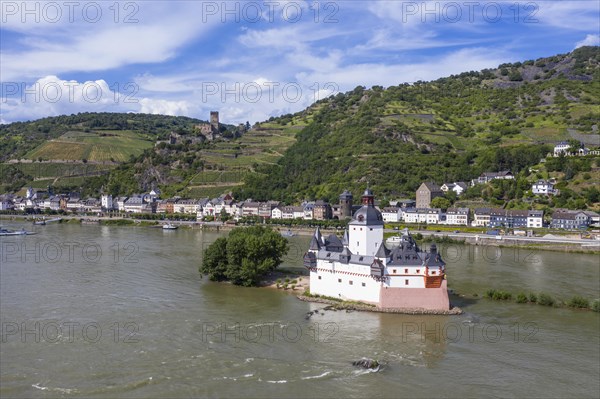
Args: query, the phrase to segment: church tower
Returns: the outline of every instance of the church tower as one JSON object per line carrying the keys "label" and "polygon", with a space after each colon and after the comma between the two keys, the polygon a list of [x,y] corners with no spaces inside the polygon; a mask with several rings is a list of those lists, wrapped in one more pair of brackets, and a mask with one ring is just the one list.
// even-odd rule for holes
{"label": "church tower", "polygon": [[365,256],[376,256],[377,252],[383,241],[383,234],[384,224],[381,212],[376,209],[374,205],[374,195],[368,187],[363,194],[362,199],[362,206],[354,215],[353,219],[349,224],[348,249],[354,254]]}

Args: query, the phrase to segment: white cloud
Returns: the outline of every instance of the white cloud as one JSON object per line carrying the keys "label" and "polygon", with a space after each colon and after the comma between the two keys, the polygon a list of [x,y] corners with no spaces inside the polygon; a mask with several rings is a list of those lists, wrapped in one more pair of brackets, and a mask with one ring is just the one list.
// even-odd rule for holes
{"label": "white cloud", "polygon": [[118,92],[113,91],[109,86],[106,81],[102,80],[79,82],[71,80],[63,80],[55,76],[50,75],[39,79],[30,85],[3,82],[3,90],[5,97],[1,98],[2,106],[0,117],[5,120],[12,121],[28,119],[35,119],[48,116],[90,111],[102,111],[125,112],[139,108],[133,98],[127,98]]}
{"label": "white cloud", "polygon": [[600,13],[600,2],[596,1],[591,1],[583,0],[581,1],[546,1],[537,3],[533,3],[537,8],[537,12],[531,17],[541,26],[548,26],[577,31],[589,31],[598,30],[598,16]]}
{"label": "white cloud", "polygon": [[30,120],[44,117],[83,112],[136,112],[156,114],[179,115],[189,115],[198,111],[199,107],[194,107],[190,101],[156,98],[140,97],[138,90],[135,86],[127,87],[121,87],[122,93],[112,89],[105,80],[79,82],[72,80],[63,80],[56,76],[47,76],[39,79],[30,85],[16,85],[12,83],[3,83],[3,91],[5,95],[13,93],[0,99],[1,104],[0,119],[5,123],[21,120]]}
{"label": "white cloud", "polygon": [[576,49],[580,47],[587,46],[599,46],[600,44],[600,35],[596,34],[596,35],[592,34],[588,34],[584,39],[576,43],[575,48]]}
{"label": "white cloud", "polygon": [[6,24],[3,29],[16,31],[26,35],[19,39],[20,48],[16,51],[14,47],[2,51],[2,62],[0,66],[0,73],[4,81],[29,79],[50,74],[57,75],[67,72],[81,71],[86,72],[112,69],[136,63],[158,63],[172,58],[183,45],[214,27],[219,21],[202,23],[190,16],[200,16],[200,4],[193,2],[140,2],[139,11],[135,16],[137,23],[123,23],[126,14],[124,10],[120,15],[119,23],[113,23],[114,16],[108,8],[109,3],[102,3],[104,7],[104,17],[97,23],[89,23],[79,20],[72,23],[43,24],[15,23]]}
{"label": "white cloud", "polygon": [[190,109],[190,104],[186,101],[173,101],[158,99],[142,98],[140,102],[141,107],[139,112],[143,113],[156,114],[170,115],[179,116],[188,116]]}

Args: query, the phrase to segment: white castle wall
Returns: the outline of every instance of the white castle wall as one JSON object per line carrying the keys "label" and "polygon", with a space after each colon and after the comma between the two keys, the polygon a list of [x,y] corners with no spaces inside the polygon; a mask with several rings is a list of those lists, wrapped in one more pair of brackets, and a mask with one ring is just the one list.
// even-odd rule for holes
{"label": "white castle wall", "polygon": [[370,266],[346,264],[319,260],[317,264],[317,271],[311,271],[310,276],[310,288],[311,294],[316,294],[348,300],[355,300],[373,303],[379,303],[381,283],[373,279],[370,275]]}

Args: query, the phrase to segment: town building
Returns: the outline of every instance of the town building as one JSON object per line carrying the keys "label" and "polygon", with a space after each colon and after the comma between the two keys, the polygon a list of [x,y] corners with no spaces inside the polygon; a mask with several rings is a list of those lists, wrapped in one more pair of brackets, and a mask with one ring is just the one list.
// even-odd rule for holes
{"label": "town building", "polygon": [[382,213],[383,221],[386,222],[400,222],[402,219],[402,213],[400,208],[396,206],[391,206],[389,207],[384,207],[381,213]]}
{"label": "town building", "polygon": [[559,142],[559,143],[555,145],[553,153],[554,157],[559,157],[561,154],[566,155],[571,147],[570,143],[564,142]]}
{"label": "town building", "polygon": [[485,227],[489,225],[490,219],[490,215],[491,209],[489,208],[476,208],[473,213],[474,217],[473,219],[472,226],[477,227]]}
{"label": "town building", "polygon": [[480,184],[484,184],[496,179],[507,180],[514,179],[514,175],[510,171],[506,171],[492,172],[485,172],[480,175],[477,179],[471,181],[471,185]]}
{"label": "town building", "polygon": [[539,180],[533,184],[531,189],[533,194],[544,195],[556,195],[558,194],[558,190],[554,189],[554,185],[550,182],[543,179]]}
{"label": "town building", "polygon": [[578,211],[558,210],[553,213],[551,223],[551,228],[568,229],[580,229],[587,228],[590,223],[590,216],[583,211]]}
{"label": "town building", "polygon": [[383,216],[375,207],[373,193],[367,188],[362,197],[362,206],[354,215],[342,240],[333,234],[323,238],[318,227],[312,238],[308,250],[304,256],[304,264],[310,272],[311,294],[315,294],[348,300],[354,300],[374,304],[381,309],[403,309],[437,311],[447,311],[450,307],[445,276],[445,265],[434,244],[428,253],[421,250],[406,230],[402,236],[400,245],[392,250],[385,248],[383,237]]}
{"label": "town building", "polygon": [[451,225],[461,225],[468,226],[469,220],[469,208],[448,208],[446,212],[446,224]]}
{"label": "town building", "polygon": [[106,194],[101,196],[101,207],[105,210],[112,210],[113,208],[114,203],[113,202],[113,196],[109,194],[107,196]]}
{"label": "town building", "polygon": [[416,192],[416,208],[429,208],[433,199],[437,197],[442,197],[445,193],[435,183],[429,182],[423,182]]}
{"label": "town building", "polygon": [[532,210],[528,212],[527,219],[527,227],[530,228],[539,228],[543,227],[543,211]]}
{"label": "town building", "polygon": [[445,183],[439,188],[445,193],[451,191],[455,192],[457,196],[460,196],[468,187],[466,183],[464,182],[455,182],[453,183]]}
{"label": "town building", "polygon": [[313,218],[316,220],[327,220],[332,218],[332,209],[329,203],[326,202],[321,200],[317,200],[314,204],[313,211]]}
{"label": "town building", "polygon": [[527,210],[516,210],[490,209],[490,218],[488,226],[494,228],[500,227],[509,228],[534,227],[543,227],[543,211]]}

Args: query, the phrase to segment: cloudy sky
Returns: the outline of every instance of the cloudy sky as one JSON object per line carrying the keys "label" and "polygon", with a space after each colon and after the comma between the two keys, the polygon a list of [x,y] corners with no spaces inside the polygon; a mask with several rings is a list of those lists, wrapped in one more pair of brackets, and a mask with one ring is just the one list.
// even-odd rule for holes
{"label": "cloudy sky", "polygon": [[123,1],[35,1],[27,2],[2,0],[0,32],[0,123],[88,111],[137,112],[182,115],[207,119],[210,110],[219,110],[222,122],[233,123],[262,121],[272,116],[299,111],[320,98],[359,86],[388,86],[419,80],[429,80],[465,71],[496,67],[499,63],[521,61],[568,52],[581,45],[600,45],[600,1],[457,1],[302,1]]}

